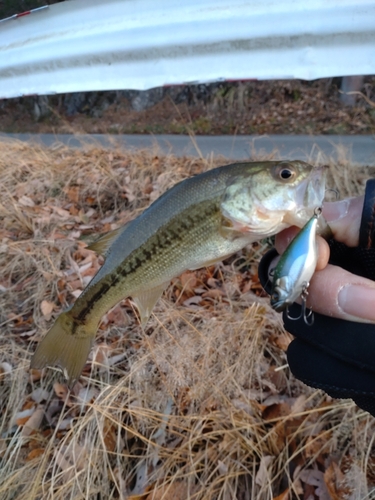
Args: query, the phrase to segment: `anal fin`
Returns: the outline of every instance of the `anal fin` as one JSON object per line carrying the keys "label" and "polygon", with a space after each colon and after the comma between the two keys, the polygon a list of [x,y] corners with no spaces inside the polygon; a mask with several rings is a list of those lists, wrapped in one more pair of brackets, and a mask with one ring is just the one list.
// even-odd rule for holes
{"label": "anal fin", "polygon": [[143,325],[147,322],[156,303],[159,298],[168,285],[169,281],[158,286],[141,292],[136,295],[132,295],[132,298],[136,305],[139,311],[141,324]]}

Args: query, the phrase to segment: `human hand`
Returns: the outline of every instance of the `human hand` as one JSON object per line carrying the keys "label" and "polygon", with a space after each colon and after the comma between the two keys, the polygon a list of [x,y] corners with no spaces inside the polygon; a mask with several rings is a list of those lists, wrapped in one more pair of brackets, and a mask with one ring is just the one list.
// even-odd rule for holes
{"label": "human hand", "polygon": [[[319,259],[316,271],[308,289],[309,295],[308,306],[313,308],[315,321],[312,325],[307,324],[301,316],[301,305],[293,304],[283,315],[284,326],[295,338],[288,347],[287,355],[290,368],[294,375],[308,385],[322,389],[335,398],[352,398],[356,404],[375,416],[375,319],[375,267],[375,179],[367,182],[365,202],[363,197],[353,198],[325,205],[322,212],[330,225],[336,241],[328,245],[322,238],[318,238],[319,252]],[[279,252],[283,252],[298,230],[293,227],[277,236],[276,245]],[[290,319],[299,317],[299,320]]]}
{"label": "human hand", "polygon": [[[348,250],[346,260],[344,255],[338,264],[334,259],[338,257],[333,255],[333,261],[342,267],[328,263],[330,256],[330,248],[327,242],[318,236],[319,257],[316,272],[311,280],[308,290],[308,297],[307,306],[318,313],[325,315],[352,321],[375,323],[375,282],[367,278],[374,276],[363,277],[366,271],[360,272],[363,276],[358,276],[358,258],[355,251]],[[330,226],[336,241],[343,243],[349,247],[357,247],[359,243],[359,237],[364,196],[354,198],[350,198],[339,202],[327,203],[323,206],[323,214]],[[290,228],[280,233],[276,238],[276,248],[278,252],[282,253],[298,231],[298,228]],[[333,247],[333,253],[337,247]]]}

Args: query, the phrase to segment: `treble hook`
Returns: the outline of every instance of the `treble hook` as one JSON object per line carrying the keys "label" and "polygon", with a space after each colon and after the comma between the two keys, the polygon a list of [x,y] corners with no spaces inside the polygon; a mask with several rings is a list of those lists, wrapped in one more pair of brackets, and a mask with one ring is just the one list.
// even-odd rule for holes
{"label": "treble hook", "polygon": [[[314,210],[314,215],[318,218],[322,213],[322,208],[320,207],[316,207]],[[308,284],[307,285],[308,287]]]}
{"label": "treble hook", "polygon": [[288,319],[295,321],[300,320],[302,317],[306,325],[311,326],[314,324],[314,315],[313,310],[306,307],[308,293],[307,289],[309,285],[309,283],[304,283],[303,288],[301,295],[302,304],[301,308],[301,312],[298,317],[294,317],[290,316],[289,310],[287,307],[287,315]]}

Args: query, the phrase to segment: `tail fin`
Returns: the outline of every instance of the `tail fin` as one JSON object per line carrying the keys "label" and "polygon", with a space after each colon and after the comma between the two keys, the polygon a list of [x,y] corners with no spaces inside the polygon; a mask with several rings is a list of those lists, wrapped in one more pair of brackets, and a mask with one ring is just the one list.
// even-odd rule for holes
{"label": "tail fin", "polygon": [[70,388],[78,380],[80,376],[88,357],[96,331],[91,332],[83,325],[75,325],[74,319],[71,315],[70,310],[61,314],[57,319],[55,323],[38,346],[32,358],[30,368],[41,369],[47,366],[56,366],[60,368],[69,382]]}

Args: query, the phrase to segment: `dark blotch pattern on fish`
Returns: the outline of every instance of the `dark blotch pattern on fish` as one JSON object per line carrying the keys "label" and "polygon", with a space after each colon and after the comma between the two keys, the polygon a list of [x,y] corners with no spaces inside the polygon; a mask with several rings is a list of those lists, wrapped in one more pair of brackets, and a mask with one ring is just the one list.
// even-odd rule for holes
{"label": "dark blotch pattern on fish", "polygon": [[82,323],[94,307],[96,302],[112,287],[117,285],[121,281],[133,274],[146,263],[151,261],[154,256],[170,247],[174,242],[183,240],[183,232],[187,232],[196,225],[203,219],[211,216],[219,210],[219,206],[215,204],[207,207],[194,217],[190,214],[186,214],[184,221],[178,220],[178,228],[174,229],[170,227],[165,230],[160,232],[152,237],[154,240],[150,246],[149,241],[145,243],[145,248],[140,249],[130,254],[125,264],[122,268],[118,269],[108,277],[108,281],[102,284],[100,288],[90,298],[87,303],[86,307],[79,311],[78,315],[74,315],[75,320]]}

